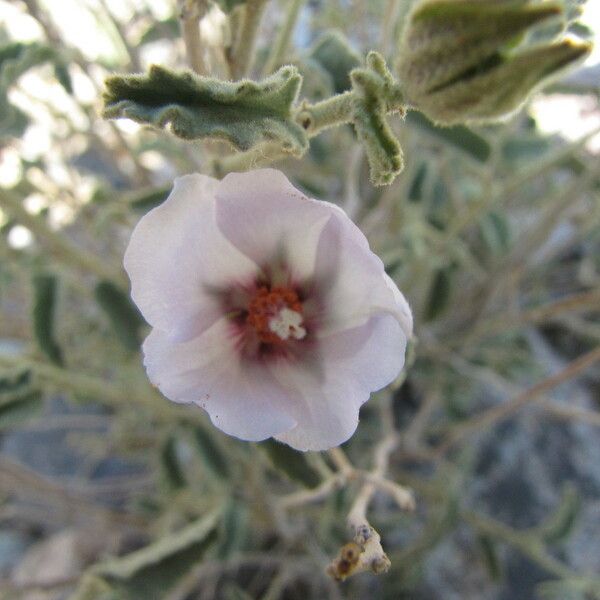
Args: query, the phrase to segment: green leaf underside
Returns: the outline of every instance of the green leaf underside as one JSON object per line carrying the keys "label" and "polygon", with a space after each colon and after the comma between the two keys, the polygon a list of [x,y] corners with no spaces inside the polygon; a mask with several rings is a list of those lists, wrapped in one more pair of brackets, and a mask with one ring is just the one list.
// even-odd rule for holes
{"label": "green leaf underside", "polygon": [[300,157],[309,147],[305,131],[292,119],[292,105],[296,98],[302,79],[296,68],[289,66],[283,67],[275,74],[260,82],[245,80],[237,82],[228,82],[198,76],[190,72],[174,72],[156,65],[151,67],[147,75],[117,75],[109,77],[106,81],[104,116],[108,118],[129,118],[137,122],[163,128],[169,125],[175,135],[186,140],[212,138],[227,140],[239,150],[245,151],[264,141],[278,141],[285,151]]}

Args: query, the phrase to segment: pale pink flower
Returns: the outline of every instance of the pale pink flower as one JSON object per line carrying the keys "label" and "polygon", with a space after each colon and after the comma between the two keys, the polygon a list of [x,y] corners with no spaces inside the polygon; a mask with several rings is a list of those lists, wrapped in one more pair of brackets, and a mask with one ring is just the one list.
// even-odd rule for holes
{"label": "pale pink flower", "polygon": [[372,392],[390,383],[403,367],[406,344],[412,330],[412,316],[406,300],[385,272],[381,260],[370,251],[366,238],[341,209],[329,203],[306,198],[280,171],[266,169],[228,175],[221,181],[199,174],[180,177],[167,200],[142,218],[133,233],[124,261],[132,283],[132,297],[153,329],[143,345],[144,362],[149,378],[166,397],[176,402],[197,404],[208,412],[213,423],[227,434],[253,441],[274,437],[299,450],[320,450],[336,446],[348,439],[357,428],[359,409]]}

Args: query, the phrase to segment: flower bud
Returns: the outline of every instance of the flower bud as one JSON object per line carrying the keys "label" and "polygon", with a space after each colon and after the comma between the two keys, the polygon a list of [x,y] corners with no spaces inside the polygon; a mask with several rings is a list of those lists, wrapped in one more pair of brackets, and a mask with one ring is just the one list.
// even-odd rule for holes
{"label": "flower bud", "polygon": [[536,47],[524,52],[514,52],[514,46],[537,24],[562,14],[561,7],[550,4],[531,4],[518,0],[421,0],[410,14],[400,42],[398,69],[406,98],[416,108],[438,123],[447,125],[468,122],[483,122],[499,119],[517,109],[540,82],[587,54],[591,48],[589,44],[568,40]]}

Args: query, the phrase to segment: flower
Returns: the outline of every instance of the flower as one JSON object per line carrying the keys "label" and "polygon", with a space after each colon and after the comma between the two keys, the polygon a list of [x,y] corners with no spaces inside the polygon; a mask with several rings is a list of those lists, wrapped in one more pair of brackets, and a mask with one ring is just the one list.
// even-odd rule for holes
{"label": "flower", "polygon": [[403,367],[406,343],[412,332],[412,317],[407,302],[384,270],[382,262],[370,250],[366,238],[341,209],[330,203],[310,199],[294,188],[280,171],[267,169],[230,174],[221,181],[196,173],[176,179],[174,189],[165,202],[145,215],[135,228],[123,262],[132,282],[132,297],[153,329],[143,345],[144,362],[149,378],[166,397],[176,402],[195,404],[207,410],[213,423],[226,433],[245,440],[257,441],[273,437],[299,450],[323,450],[347,441],[357,427],[359,409],[372,392],[390,383]]}

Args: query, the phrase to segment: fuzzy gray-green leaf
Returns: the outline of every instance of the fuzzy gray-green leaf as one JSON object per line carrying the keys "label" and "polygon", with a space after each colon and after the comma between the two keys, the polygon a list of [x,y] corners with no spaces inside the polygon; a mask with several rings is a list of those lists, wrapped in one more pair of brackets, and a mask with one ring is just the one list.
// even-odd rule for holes
{"label": "fuzzy gray-green leaf", "polygon": [[350,71],[355,68],[360,66],[361,62],[360,55],[352,48],[344,35],[340,31],[333,30],[323,33],[312,48],[309,53],[309,57],[317,62],[324,69],[329,73],[334,84],[335,93],[341,93],[348,90],[352,87],[350,79]]}
{"label": "fuzzy gray-green leaf", "polygon": [[387,113],[395,111],[404,115],[400,91],[380,54],[371,51],[367,57],[367,68],[356,68],[351,73],[351,80],[355,95],[353,117],[353,123],[358,137],[364,145],[370,169],[370,177],[373,185],[385,185],[391,183],[403,167],[403,157],[400,145],[387,121]]}
{"label": "fuzzy gray-green leaf", "polygon": [[227,140],[239,150],[245,151],[264,141],[276,141],[290,154],[300,156],[308,149],[308,143],[305,132],[292,118],[292,106],[296,98],[302,79],[296,68],[291,66],[284,67],[268,78],[260,82],[246,80],[230,82],[200,76],[188,71],[176,72],[154,65],[146,75],[115,75],[107,78],[104,96],[104,117],[109,118],[129,118],[137,122],[163,128],[169,125],[175,135],[187,140],[213,138]]}

